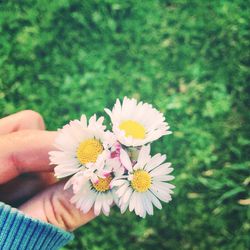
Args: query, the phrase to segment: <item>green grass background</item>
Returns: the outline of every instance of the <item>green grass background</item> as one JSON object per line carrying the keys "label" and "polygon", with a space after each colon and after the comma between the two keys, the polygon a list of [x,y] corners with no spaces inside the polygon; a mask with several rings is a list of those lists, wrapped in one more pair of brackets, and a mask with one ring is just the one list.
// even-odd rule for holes
{"label": "green grass background", "polygon": [[130,213],[121,216],[117,209],[113,209],[110,217],[101,216],[76,232],[76,239],[64,249],[88,249],[92,250],[121,249],[160,249],[249,249],[250,212],[248,205],[243,205],[241,200],[249,199],[249,153],[249,90],[249,59],[250,35],[249,1],[241,0],[213,0],[209,1],[193,0],[160,1],[154,0],[137,1],[93,0],[59,0],[19,1],[0,1],[0,115],[4,116],[25,109],[34,109],[44,116],[48,129],[54,130],[85,112],[88,117],[94,113],[103,114],[103,107],[111,107],[117,97],[121,98],[126,95],[151,103],[164,113],[174,133],[155,143],[152,151],[167,153],[169,161],[173,163],[176,179],[172,182],[177,186],[172,202],[164,205],[164,210],[156,211],[154,216],[141,219]]}

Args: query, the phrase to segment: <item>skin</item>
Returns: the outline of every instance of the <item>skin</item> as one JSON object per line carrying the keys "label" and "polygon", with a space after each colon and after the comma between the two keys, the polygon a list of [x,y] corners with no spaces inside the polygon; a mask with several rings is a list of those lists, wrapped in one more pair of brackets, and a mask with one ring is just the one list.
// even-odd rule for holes
{"label": "skin", "polygon": [[0,200],[17,208],[27,215],[34,218],[54,225],[68,231],[72,231],[90,221],[95,217],[93,211],[84,214],[73,205],[69,201],[72,196],[72,190],[63,190],[64,181],[57,181],[53,175],[53,170],[54,166],[49,164],[48,152],[54,149],[53,145],[57,132],[53,131],[46,131],[44,121],[40,114],[31,110],[26,110],[0,119]]}

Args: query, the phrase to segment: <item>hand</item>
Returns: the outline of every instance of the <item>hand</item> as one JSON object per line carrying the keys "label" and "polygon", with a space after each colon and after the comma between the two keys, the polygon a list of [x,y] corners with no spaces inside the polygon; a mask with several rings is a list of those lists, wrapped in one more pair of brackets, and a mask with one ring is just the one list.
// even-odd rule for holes
{"label": "hand", "polygon": [[63,190],[64,181],[58,183],[53,174],[53,166],[49,165],[48,152],[53,149],[53,145],[56,134],[54,131],[44,131],[45,127],[43,119],[40,114],[30,110],[26,110],[4,118],[0,119],[0,200],[16,207],[24,213],[29,216],[54,225],[61,228],[69,231],[73,231],[80,226],[87,223],[95,217],[93,211],[84,214],[73,205],[69,201],[72,195],[71,190]]}

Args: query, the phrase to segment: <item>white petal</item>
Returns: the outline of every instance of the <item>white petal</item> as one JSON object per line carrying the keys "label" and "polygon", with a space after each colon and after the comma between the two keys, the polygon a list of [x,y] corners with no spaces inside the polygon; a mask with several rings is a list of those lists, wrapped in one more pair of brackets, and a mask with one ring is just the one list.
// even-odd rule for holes
{"label": "white petal", "polygon": [[128,180],[119,179],[117,180],[112,180],[111,185],[112,187],[116,186],[120,186],[128,182],[126,181]]}
{"label": "white petal", "polygon": [[176,187],[172,184],[160,181],[156,181],[153,177],[153,186],[156,186],[160,188],[168,190],[169,189],[173,189]]}
{"label": "white petal", "polygon": [[141,210],[140,207],[141,207],[139,195],[137,192],[132,193],[134,194],[134,208],[136,215],[139,215]]}
{"label": "white petal", "polygon": [[129,188],[126,192],[122,198],[122,202],[125,203],[127,203],[130,198],[133,191],[132,188]]}
{"label": "white petal", "polygon": [[90,210],[94,203],[96,195],[93,194],[90,198],[89,196],[89,199],[85,201],[84,206],[82,210],[85,214],[86,213]]}
{"label": "white petal", "polygon": [[112,111],[106,108],[104,108],[104,110],[111,118],[112,115]]}
{"label": "white petal", "polygon": [[120,210],[122,214],[127,210],[128,206],[129,203],[127,202],[128,203],[124,203],[120,205]]}
{"label": "white petal", "polygon": [[84,128],[88,127],[87,126],[87,119],[85,115],[82,115],[80,121]]}
{"label": "white petal", "polygon": [[145,162],[148,162],[151,157],[150,156],[150,145],[146,145],[148,146],[143,146],[140,151],[139,154],[137,162],[142,166],[143,166],[147,163]]}
{"label": "white petal", "polygon": [[158,181],[170,181],[174,179],[176,177],[169,175],[158,175],[160,176],[155,176],[154,175],[153,180]]}
{"label": "white petal", "polygon": [[57,166],[54,170],[55,172],[55,176],[58,178],[62,178],[73,175],[74,174],[78,172],[80,170],[77,168],[66,168],[61,166]]}
{"label": "white petal", "polygon": [[132,172],[132,164],[128,155],[126,151],[121,148],[120,153],[120,159],[122,164],[128,171]]}
{"label": "white petal", "polygon": [[147,196],[147,192],[146,192],[144,193],[143,194],[142,198],[144,205],[144,206],[146,210],[149,215],[153,215],[153,207],[151,201],[151,199]]}
{"label": "white petal", "polygon": [[164,192],[163,190],[159,189],[158,189],[153,186],[153,187],[150,188],[150,192],[151,190],[152,192],[156,197],[165,202],[169,202],[171,199],[171,198],[170,194],[166,191]]}
{"label": "white petal", "polygon": [[129,203],[129,210],[130,212],[134,210],[135,209],[135,205],[136,201],[135,202],[136,196],[136,192],[134,191],[131,196]]}
{"label": "white petal", "polygon": [[171,165],[171,163],[166,163],[164,164],[163,164],[158,167],[157,167],[150,172],[150,175],[153,176],[165,175],[173,171],[171,170],[173,169],[169,168]]}
{"label": "white petal", "polygon": [[100,213],[102,205],[102,201],[101,198],[100,193],[98,193],[96,199],[94,206],[94,212],[96,216],[97,214],[97,217]]}
{"label": "white petal", "polygon": [[123,184],[116,192],[116,193],[118,197],[122,197],[129,187],[129,184],[127,183]]}
{"label": "white petal", "polygon": [[154,168],[158,166],[163,162],[166,160],[166,155],[157,154],[155,155],[154,155],[146,165],[145,170],[150,171],[154,169]]}
{"label": "white petal", "polygon": [[151,200],[155,207],[159,208],[157,209],[162,209],[162,206],[160,202],[157,198],[153,193],[150,192],[152,191],[147,191],[147,197],[148,195],[151,199]]}
{"label": "white petal", "polygon": [[143,200],[142,199],[142,195],[140,194],[139,193],[137,197],[138,205],[137,203],[138,207],[138,211],[137,215],[138,215],[143,218],[144,218],[146,214],[146,210],[144,206]]}

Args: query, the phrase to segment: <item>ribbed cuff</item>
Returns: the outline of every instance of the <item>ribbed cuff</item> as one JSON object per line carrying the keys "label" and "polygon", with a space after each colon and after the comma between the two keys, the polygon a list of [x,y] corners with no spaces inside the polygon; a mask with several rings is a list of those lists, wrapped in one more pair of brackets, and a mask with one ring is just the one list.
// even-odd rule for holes
{"label": "ribbed cuff", "polygon": [[9,249],[14,250],[55,250],[63,246],[67,243],[74,238],[73,234],[56,227],[52,225],[32,218],[27,216],[18,210],[0,202],[0,250],[5,250]]}

